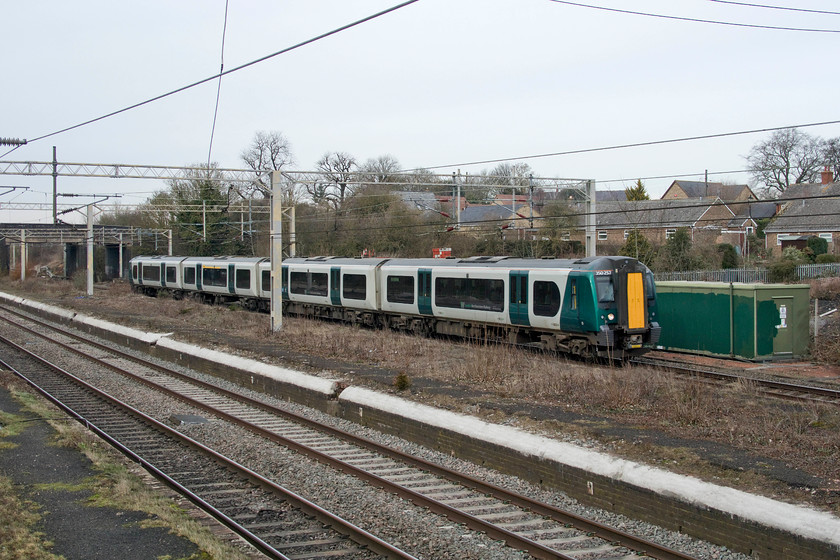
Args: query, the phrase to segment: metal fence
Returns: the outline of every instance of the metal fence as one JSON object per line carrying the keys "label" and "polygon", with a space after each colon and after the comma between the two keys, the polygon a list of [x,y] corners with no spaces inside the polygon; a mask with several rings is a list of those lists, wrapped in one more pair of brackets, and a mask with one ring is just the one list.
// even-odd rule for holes
{"label": "metal fence", "polygon": [[[728,269],[726,270],[706,270],[682,272],[658,272],[654,274],[656,280],[665,281],[702,281],[719,282],[768,283],[768,269]],[[826,264],[813,264],[796,266],[796,275],[799,280],[833,276],[840,276],[840,263],[830,263]]]}

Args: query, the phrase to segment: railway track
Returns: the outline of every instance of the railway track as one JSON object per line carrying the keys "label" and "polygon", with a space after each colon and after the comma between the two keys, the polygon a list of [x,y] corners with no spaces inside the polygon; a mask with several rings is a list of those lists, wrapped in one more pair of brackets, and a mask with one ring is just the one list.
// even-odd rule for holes
{"label": "railway track", "polygon": [[820,386],[792,383],[739,374],[731,371],[709,367],[703,367],[671,359],[644,357],[632,358],[629,362],[634,365],[654,367],[681,375],[699,378],[715,383],[748,383],[763,394],[783,399],[840,405],[840,390]]}
{"label": "railway track", "polygon": [[[128,377],[189,404],[209,414],[242,427],[259,436],[314,459],[472,529],[486,534],[536,558],[569,559],[637,559],[643,556],[665,560],[687,560],[691,557],[646,540],[443,467],[338,429],[289,412],[218,386],[88,340],[62,328],[18,314],[14,321],[4,316],[4,320],[29,333],[50,339],[53,343]],[[37,324],[31,329],[23,324],[23,319]]]}
{"label": "railway track", "polygon": [[2,364],[59,407],[174,489],[239,535],[267,557],[276,559],[357,558],[367,559],[386,558],[410,559],[414,558],[313,503],[188,437],[41,358],[4,337],[0,337],[7,350]]}

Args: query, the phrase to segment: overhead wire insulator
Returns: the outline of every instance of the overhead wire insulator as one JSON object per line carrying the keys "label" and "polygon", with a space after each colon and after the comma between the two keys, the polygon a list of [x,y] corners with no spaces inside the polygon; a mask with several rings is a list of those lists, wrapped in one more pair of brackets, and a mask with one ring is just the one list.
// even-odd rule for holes
{"label": "overhead wire insulator", "polygon": [[26,139],[8,138],[0,138],[0,145],[7,145],[16,146],[28,144]]}

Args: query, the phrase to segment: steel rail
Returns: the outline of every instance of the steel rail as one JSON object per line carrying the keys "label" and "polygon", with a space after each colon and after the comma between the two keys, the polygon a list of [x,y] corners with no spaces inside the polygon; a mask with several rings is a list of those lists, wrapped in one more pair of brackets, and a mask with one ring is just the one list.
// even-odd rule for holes
{"label": "steel rail", "polygon": [[[55,372],[84,390],[148,424],[153,428],[176,440],[209,456],[215,461],[244,476],[260,487],[279,495],[299,509],[318,519],[340,533],[375,552],[397,560],[416,560],[416,558],[295,493],[279,485],[246,467],[147,415],[141,411],[93,386],[69,372],[0,335],[0,342],[8,345]],[[281,553],[228,516],[158,469],[154,465],[125,446],[91,421],[81,415],[5,361],[0,360],[2,364],[50,401],[133,460],[137,462],[152,474],[174,489],[253,545],[264,554],[279,560],[289,560],[288,556]]]}
{"label": "steel rail", "polygon": [[666,370],[687,375],[695,374],[707,378],[731,383],[738,382],[747,382],[752,383],[769,394],[779,397],[793,400],[825,402],[829,399],[837,402],[833,404],[840,404],[840,390],[816,386],[763,379],[709,368],[705,368],[675,361],[643,357],[636,357],[629,360],[632,364],[657,367]]}
{"label": "steel rail", "polygon": [[[296,414],[151,362],[11,310],[6,309],[18,316],[105,351],[186,382],[303,425],[428,472],[561,523],[571,525],[606,541],[615,543],[660,560],[693,560],[689,556],[600,523],[475,478],[445,468],[420,458],[387,447],[368,439]],[[106,367],[146,385],[245,428],[252,432],[389,491],[440,514],[515,546],[522,547],[539,558],[570,558],[537,543],[432,499],[347,463],[196,400],[171,389],[106,362],[100,362]],[[96,360],[78,349],[50,339],[72,352]],[[16,326],[39,336],[44,336],[15,322]]]}

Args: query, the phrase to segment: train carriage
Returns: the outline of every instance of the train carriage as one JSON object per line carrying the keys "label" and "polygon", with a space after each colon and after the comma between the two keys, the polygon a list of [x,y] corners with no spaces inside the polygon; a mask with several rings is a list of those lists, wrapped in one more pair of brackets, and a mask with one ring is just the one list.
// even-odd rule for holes
{"label": "train carriage", "polygon": [[148,294],[154,293],[160,289],[166,289],[174,291],[183,291],[183,279],[181,271],[181,263],[186,257],[168,256],[149,256],[147,257],[138,257],[131,260],[131,280],[134,285],[140,287],[140,290]]}
{"label": "train carriage", "polygon": [[284,310],[291,313],[345,321],[373,326],[377,323],[377,317],[380,311],[378,300],[380,288],[378,267],[388,259],[361,259],[326,257],[316,257],[305,259],[294,258],[285,260],[282,265]]}
{"label": "train carriage", "polygon": [[259,265],[268,259],[262,258],[234,257],[191,257],[183,260],[181,264],[185,288],[202,294],[206,301],[214,303],[239,302],[248,309],[257,310],[260,298],[260,286]]}

